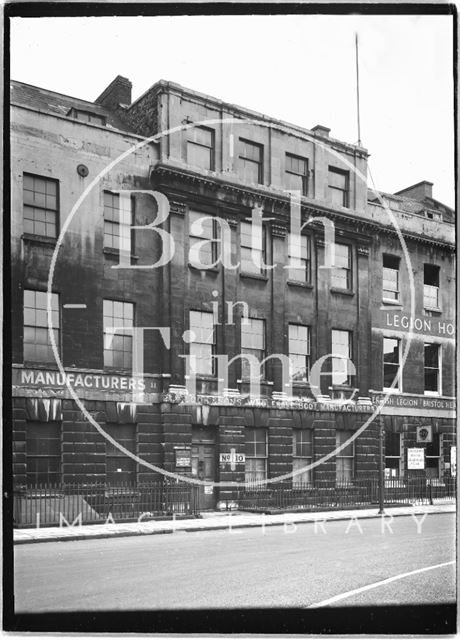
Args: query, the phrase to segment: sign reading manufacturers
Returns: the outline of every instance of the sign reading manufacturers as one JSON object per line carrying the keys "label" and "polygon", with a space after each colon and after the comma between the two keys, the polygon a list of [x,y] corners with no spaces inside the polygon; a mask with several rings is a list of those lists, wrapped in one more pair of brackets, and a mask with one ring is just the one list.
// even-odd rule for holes
{"label": "sign reading manufacturers", "polygon": [[82,372],[77,370],[69,372],[65,370],[65,377],[60,371],[52,370],[26,369],[21,369],[13,368],[12,383],[17,386],[43,389],[50,388],[64,388],[66,383],[77,389],[106,391],[110,392],[119,391],[131,392],[134,391],[152,393],[158,392],[158,381],[147,377],[141,378],[127,376]]}
{"label": "sign reading manufacturers", "polygon": [[384,311],[380,319],[381,326],[385,328],[407,331],[412,329],[414,333],[418,334],[449,338],[454,338],[455,334],[455,325],[452,321],[448,320],[431,317],[412,316],[408,313],[400,311]]}
{"label": "sign reading manufacturers", "polygon": [[425,450],[422,448],[407,448],[407,464],[408,470],[423,469],[425,468]]}

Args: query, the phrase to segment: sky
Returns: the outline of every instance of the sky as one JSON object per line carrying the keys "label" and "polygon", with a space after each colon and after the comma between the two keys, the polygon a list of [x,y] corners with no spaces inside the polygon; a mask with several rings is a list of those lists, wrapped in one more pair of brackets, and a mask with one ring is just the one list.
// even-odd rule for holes
{"label": "sky", "polygon": [[222,16],[13,18],[11,23],[10,78],[73,96],[93,101],[118,74],[129,78],[133,84],[133,100],[161,78],[309,129],[318,124],[330,127],[332,137],[351,143],[358,141],[355,51],[355,32],[359,39],[361,141],[370,154],[369,164],[375,187],[383,191],[394,192],[423,180],[434,182],[433,197],[450,206],[454,206],[454,121],[452,16],[338,16],[318,15]]}

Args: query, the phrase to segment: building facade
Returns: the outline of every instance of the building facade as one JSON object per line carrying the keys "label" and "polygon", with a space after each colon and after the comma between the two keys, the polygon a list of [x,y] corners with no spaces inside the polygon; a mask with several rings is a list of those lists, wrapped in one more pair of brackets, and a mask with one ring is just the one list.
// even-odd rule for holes
{"label": "building facade", "polygon": [[[166,472],[200,479],[202,508],[237,505],[236,486],[283,478],[295,485],[349,483],[378,473],[379,427],[383,419],[386,476],[404,479],[411,470],[409,449],[422,448],[426,476],[439,483],[452,475],[451,455],[455,442],[454,315],[455,269],[454,212],[433,199],[428,181],[395,194],[375,193],[367,188],[367,150],[331,138],[329,129],[319,124],[309,131],[161,80],[132,104],[130,81],[118,76],[93,104],[13,81],[12,86],[12,218],[13,408],[14,479],[18,487],[40,483],[143,482]],[[55,349],[48,333],[48,315],[52,321]],[[123,447],[115,446],[102,431]]]}

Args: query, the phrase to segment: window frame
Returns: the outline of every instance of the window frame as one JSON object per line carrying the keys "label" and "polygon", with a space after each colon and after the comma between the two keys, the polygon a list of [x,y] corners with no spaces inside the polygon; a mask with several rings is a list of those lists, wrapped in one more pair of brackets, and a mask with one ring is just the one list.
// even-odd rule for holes
{"label": "window frame", "polygon": [[[103,246],[104,250],[118,254],[120,253],[120,247],[111,245],[106,242],[107,237],[117,238],[120,241],[120,227],[128,227],[130,230],[130,257],[134,254],[135,250],[134,241],[135,237],[133,228],[135,225],[135,200],[132,196],[130,199],[130,225],[121,222],[120,194],[113,192],[106,188],[103,192],[103,220],[104,224],[103,237]],[[106,206],[106,196],[116,197],[118,205],[117,210],[112,206]],[[118,211],[117,219],[110,219],[105,215],[108,210]],[[105,230],[108,224],[112,225],[113,228],[118,230],[118,236],[114,232],[109,233]]]}
{"label": "window frame", "polygon": [[[285,174],[292,175],[301,178],[302,188],[300,189],[301,195],[306,197],[308,196],[309,178],[309,165],[308,158],[296,155],[286,151],[285,156]],[[296,160],[305,163],[305,173],[299,173],[291,168],[293,167],[288,168],[288,161]],[[290,189],[289,186],[287,190],[292,191],[299,189]]]}
{"label": "window frame", "polygon": [[[434,264],[428,263],[424,263],[424,273],[423,296],[423,305],[424,309],[438,311],[438,313],[441,309],[440,300],[440,275],[441,271],[440,266]],[[436,275],[437,285],[429,284],[425,282],[428,276],[427,272],[427,268],[431,268]],[[431,305],[429,301],[431,296],[427,295],[428,291],[432,292],[435,291],[436,293],[436,306]]]}
{"label": "window frame", "polygon": [[[439,479],[441,476],[441,467],[440,463],[442,458],[442,453],[443,443],[442,434],[436,433],[438,434],[432,433],[432,442],[426,444],[425,449],[425,467],[426,471],[429,469],[436,469],[436,473],[432,475],[426,473],[427,478],[435,479]],[[433,455],[431,453],[431,449],[437,444],[437,454]],[[428,461],[436,461],[436,464],[431,466],[428,465]],[[428,453],[430,450],[430,456]]]}
{"label": "window frame", "polygon": [[[47,304],[47,292],[33,289],[23,289],[23,361],[26,363],[40,363],[44,364],[55,363],[55,358],[52,350],[48,327]],[[60,293],[51,292],[52,300],[53,330],[55,334],[55,340],[58,353],[62,355],[62,315],[60,303]],[[30,357],[30,353],[27,345],[44,347],[45,345],[47,349],[47,354],[45,359],[34,357]],[[33,309],[36,321],[38,316],[45,314],[44,324],[32,324],[26,321],[27,309]],[[46,345],[42,342],[38,343],[37,338],[37,330],[46,330]],[[34,307],[26,306],[26,294],[34,293]],[[26,340],[27,329],[34,329],[35,339],[33,343]],[[40,307],[36,306],[37,294],[41,297],[45,296],[45,305]],[[57,327],[55,321],[56,317],[59,322]],[[53,309],[53,301],[57,302]]]}
{"label": "window frame", "polygon": [[[189,309],[189,331],[193,331],[192,326],[199,326],[203,331],[207,328],[202,325],[192,325],[192,314],[198,314],[201,316],[209,316],[211,321],[212,331],[212,342],[202,342],[191,340],[189,344],[189,356],[195,355],[192,352],[192,345],[200,345],[200,347],[206,346],[207,348],[210,344],[210,355],[209,359],[210,363],[210,371],[199,371],[195,370],[194,372],[197,377],[215,377],[216,373],[216,365],[215,358],[212,356],[216,355],[216,330],[214,322],[214,316],[212,312],[205,311],[197,309]],[[196,362],[203,360],[205,358],[197,358]],[[192,362],[190,359],[190,366],[192,366]]]}
{"label": "window frame", "polygon": [[[198,130],[211,134],[211,140],[210,145],[207,145],[187,137],[186,144],[186,161],[189,166],[211,171],[215,171],[215,130],[207,127],[199,125],[189,129],[188,136],[190,136],[190,132]],[[209,149],[209,167],[206,167],[201,164],[192,164],[189,159],[189,145],[203,149]]]}
{"label": "window frame", "polygon": [[[331,354],[334,353],[334,332],[339,333],[346,333],[348,336],[348,354],[347,358],[353,362],[353,333],[352,331],[334,328],[331,328]],[[334,362],[339,359],[341,363],[345,363],[343,358],[337,358],[331,357],[331,373],[332,385],[339,387],[343,386],[348,387],[352,386],[354,376],[347,374],[347,382],[338,382],[334,381]],[[344,372],[342,366],[342,375]],[[339,372],[335,372],[337,376]]]}
{"label": "window frame", "polygon": [[[393,479],[397,480],[403,478],[404,474],[403,457],[403,451],[404,447],[403,440],[403,433],[399,432],[385,431],[385,444],[384,442],[385,450],[384,462],[385,476],[386,479]],[[399,455],[387,455],[387,437],[394,437],[398,435],[399,447]],[[387,466],[387,460],[397,461],[397,466],[393,467]],[[396,469],[398,473],[394,474],[387,474],[385,469]]]}
{"label": "window frame", "polygon": [[[302,233],[300,237],[301,246],[300,244],[301,255],[300,258],[296,257],[295,260],[299,261],[304,265],[303,268],[295,268],[291,267],[291,258],[293,257],[291,253],[291,244],[289,240],[288,245],[288,280],[292,282],[298,282],[304,284],[311,284],[312,280],[312,240],[311,235]],[[298,277],[299,272],[302,272],[303,278]],[[305,247],[302,245],[305,239]],[[304,257],[304,249],[306,254]]]}
{"label": "window frame", "polygon": [[[346,484],[354,481],[355,477],[355,447],[356,437],[346,448],[336,454],[336,484]],[[336,429],[336,448],[337,448],[352,436],[355,432],[349,429]],[[349,477],[341,476],[339,474],[339,465],[337,464],[339,460],[351,460],[351,468]],[[348,455],[344,453],[350,447],[352,447],[352,454]],[[346,434],[341,442],[339,434]]]}
{"label": "window frame", "polygon": [[[399,303],[400,299],[400,260],[399,256],[395,256],[390,254],[383,254],[382,261],[382,300],[386,302],[395,303]],[[396,273],[396,289],[385,288],[385,271],[391,271]],[[385,259],[390,259],[398,262],[398,268],[391,267],[385,266]],[[396,295],[393,297],[385,295],[385,292],[393,293]],[[390,282],[387,278],[386,283]]]}
{"label": "window frame", "polygon": [[[309,382],[311,365],[311,326],[297,323],[288,323],[288,353],[290,365],[292,365],[292,356],[302,357],[305,358],[305,366],[304,368],[306,372],[305,376],[301,379],[295,379],[293,376],[293,367],[291,366],[290,375],[292,382],[302,382],[306,383]],[[307,340],[305,341],[298,338],[291,337],[291,328],[295,328],[300,328],[300,327],[307,330]],[[294,341],[307,343],[307,352],[306,354],[299,352],[293,351],[291,347],[291,340]]]}
{"label": "window frame", "polygon": [[[209,269],[217,261],[218,255],[218,243],[219,239],[218,234],[219,228],[216,217],[205,212],[202,212],[192,208],[190,208],[188,214],[188,228],[189,250],[192,246],[192,240],[195,241],[201,242],[205,240],[211,243],[211,262],[207,263],[202,261],[201,254],[201,249],[199,255],[201,264],[206,265]],[[211,219],[211,239],[205,233],[205,228],[202,224],[202,235],[196,235],[191,233],[191,227],[193,222],[192,217],[196,215],[199,219],[204,217]]]}
{"label": "window frame", "polygon": [[[106,340],[109,335],[106,331],[106,319],[107,317],[105,309],[106,303],[118,304],[122,304],[123,308],[129,305],[132,311],[132,324],[115,325],[115,319],[118,318],[122,319],[124,324],[126,317],[124,314],[122,317],[113,315],[111,317],[113,321],[110,326],[114,327],[116,326],[126,328],[135,328],[135,304],[129,301],[109,298],[103,298],[103,368],[109,370],[132,371],[133,345],[133,332],[114,332],[110,348],[106,346]],[[107,358],[108,354],[112,353],[112,363],[114,352],[123,354],[123,362],[121,366],[114,364],[109,364]],[[122,341],[123,349],[114,349],[113,346],[115,341],[119,342],[122,337]],[[128,360],[128,364],[125,365],[125,354],[129,354]],[[130,344],[130,349],[124,347],[126,343]],[[112,306],[113,312],[115,314],[115,306]]]}
{"label": "window frame", "polygon": [[[238,158],[239,164],[242,170],[242,178],[245,174],[246,163],[250,163],[250,166],[257,165],[258,169],[258,178],[256,184],[264,184],[264,145],[247,139],[240,136],[239,141],[239,147]],[[244,145],[248,145],[259,151],[259,160],[257,161],[245,155],[243,155]]]}
{"label": "window frame", "polygon": [[[245,427],[244,434],[245,432],[245,485],[256,489],[258,484],[268,478],[268,428],[264,427]],[[263,477],[256,477],[261,473],[257,471],[248,471],[247,464],[249,460],[263,460]],[[262,445],[262,440],[257,440],[257,435],[263,433],[264,435],[263,441],[264,449],[264,455],[257,454],[257,445]],[[250,431],[253,436],[253,440],[248,440],[248,435]],[[249,451],[249,445],[255,444],[253,451]],[[248,477],[249,474],[255,474],[256,478]]]}
{"label": "window frame", "polygon": [[[350,199],[349,195],[350,187],[350,172],[330,165],[328,167],[328,191],[331,196],[332,204],[336,205],[335,199],[332,192],[340,192],[342,195],[341,201],[342,200],[341,206],[345,208],[351,208],[349,203]],[[345,184],[344,188],[340,188],[334,185],[331,185],[330,174],[341,175],[345,179]]]}
{"label": "window frame", "polygon": [[[244,275],[254,276],[264,276],[267,270],[262,265],[259,269],[252,259],[252,230],[253,226],[251,222],[241,220],[239,227],[240,249],[240,273]],[[253,250],[260,254],[262,264],[265,265],[267,256],[267,230],[266,225],[262,224],[261,232],[262,232],[262,250]],[[247,234],[243,233],[243,228],[249,227],[251,233]],[[243,257],[243,249],[244,253],[249,252],[250,258]],[[249,234],[250,240],[248,245],[245,239]],[[246,268],[248,264],[251,264],[250,268]]]}
{"label": "window frame", "polygon": [[[40,484],[52,485],[61,483],[62,463],[62,446],[63,438],[61,421],[51,421],[47,422],[31,421],[27,420],[25,429],[26,433],[25,439],[26,467],[26,485],[29,487],[35,487]],[[33,439],[42,443],[46,440],[48,442],[55,442],[58,452],[53,454],[47,453],[45,454],[37,452],[30,453],[30,443]],[[48,468],[46,472],[30,470],[29,465],[33,461],[39,460],[48,460],[48,463],[52,460],[57,461],[57,470],[50,470],[50,465],[48,464]],[[46,437],[42,434],[53,426],[58,433],[56,438]],[[31,430],[36,428],[37,432],[43,432],[38,434],[36,438],[29,437]],[[46,474],[46,480],[37,480],[36,477]],[[30,476],[35,476],[35,481],[30,481]]]}
{"label": "window frame", "polygon": [[[314,432],[312,429],[302,428],[294,428],[292,431],[292,441],[293,451],[292,455],[293,461],[293,471],[295,471],[297,466],[301,468],[306,466],[313,461],[314,451]],[[311,486],[313,483],[313,470],[310,469],[292,477],[292,484],[293,488],[301,488],[305,486]],[[310,455],[303,455],[301,450],[300,454],[296,445],[306,445],[310,447]],[[308,441],[303,441],[303,435],[307,434],[310,436]],[[301,435],[300,442],[298,442],[298,436]]]}
{"label": "window frame", "polygon": [[[382,390],[390,392],[402,392],[402,382],[401,359],[401,354],[402,342],[400,338],[389,336],[383,336],[382,351],[382,363],[383,367]],[[398,349],[397,353],[398,357],[398,363],[396,364],[389,362],[385,362],[385,340],[396,341]],[[385,387],[385,366],[390,367],[396,367],[398,376],[397,383],[394,387]],[[395,374],[392,379],[394,380]]]}
{"label": "window frame", "polygon": [[[24,233],[35,236],[48,239],[56,240],[60,232],[60,182],[58,179],[31,173],[24,171],[22,176],[23,180],[23,193],[22,197],[23,209],[23,215],[22,220]],[[38,191],[34,188],[30,189],[26,188],[26,179],[39,180],[44,181],[45,185],[45,192]],[[45,197],[45,205],[39,205],[35,202],[32,203],[26,202],[26,192],[30,192],[34,194],[31,200],[35,200],[37,193]],[[56,201],[54,209],[47,205],[47,195],[55,198]],[[41,224],[45,226],[45,233],[37,233],[35,230],[35,224]],[[37,220],[35,217],[35,210],[43,211],[44,220]],[[54,235],[46,233],[47,224],[53,225],[55,230]],[[47,184],[53,184],[55,189],[54,193],[47,194]],[[52,214],[53,220],[52,222],[47,221],[47,214]],[[26,222],[32,225],[32,231],[28,230]],[[31,217],[26,216],[26,212],[29,212]]]}
{"label": "window frame", "polygon": [[[97,113],[82,109],[72,107],[67,115],[78,121],[86,124],[90,124],[105,127],[107,124],[107,120],[106,116]],[[82,115],[88,117],[88,119],[80,118],[79,115]],[[90,118],[96,118],[96,122],[92,122]]]}
{"label": "window frame", "polygon": [[[350,243],[336,242],[334,244],[334,264],[331,275],[331,291],[338,291],[353,292],[353,247]],[[338,246],[347,248],[348,256],[348,267],[340,266],[336,266],[337,258],[336,250]],[[340,277],[336,272],[339,270],[345,273],[345,287],[335,283],[333,280]]]}
{"label": "window frame", "polygon": [[[240,355],[243,356],[245,354],[252,355],[256,355],[259,361],[259,367],[260,373],[264,379],[265,377],[265,362],[262,366],[261,363],[267,358],[266,347],[267,349],[266,330],[266,323],[265,319],[242,316],[240,319]],[[263,347],[262,349],[258,349],[244,346],[243,334],[257,335],[257,337],[262,337]],[[241,380],[250,380],[250,366],[246,359],[242,358],[240,362],[241,368]],[[257,323],[261,322],[262,334],[250,334],[250,331],[245,332],[243,328],[248,326],[248,324],[253,325],[253,322]],[[263,355],[260,359],[256,353],[256,352]],[[248,373],[247,373],[246,369],[248,369]]]}
{"label": "window frame", "polygon": [[[424,376],[424,395],[429,396],[438,396],[442,395],[442,344],[435,342],[424,342],[424,360],[423,364]],[[426,362],[425,351],[426,347],[431,347],[436,345],[437,349],[437,367],[430,367],[426,366]],[[437,391],[426,389],[426,376],[427,370],[437,372]]]}

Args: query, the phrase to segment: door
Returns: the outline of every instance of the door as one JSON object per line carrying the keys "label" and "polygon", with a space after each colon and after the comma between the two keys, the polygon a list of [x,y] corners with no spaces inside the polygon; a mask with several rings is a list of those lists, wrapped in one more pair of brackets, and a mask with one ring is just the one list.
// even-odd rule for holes
{"label": "door", "polygon": [[[214,434],[208,430],[199,427],[192,430],[192,475],[202,480],[215,481],[216,466],[215,459],[216,454],[215,449]],[[215,491],[214,487],[200,485],[197,487],[198,503],[198,510],[214,510],[216,505]]]}

